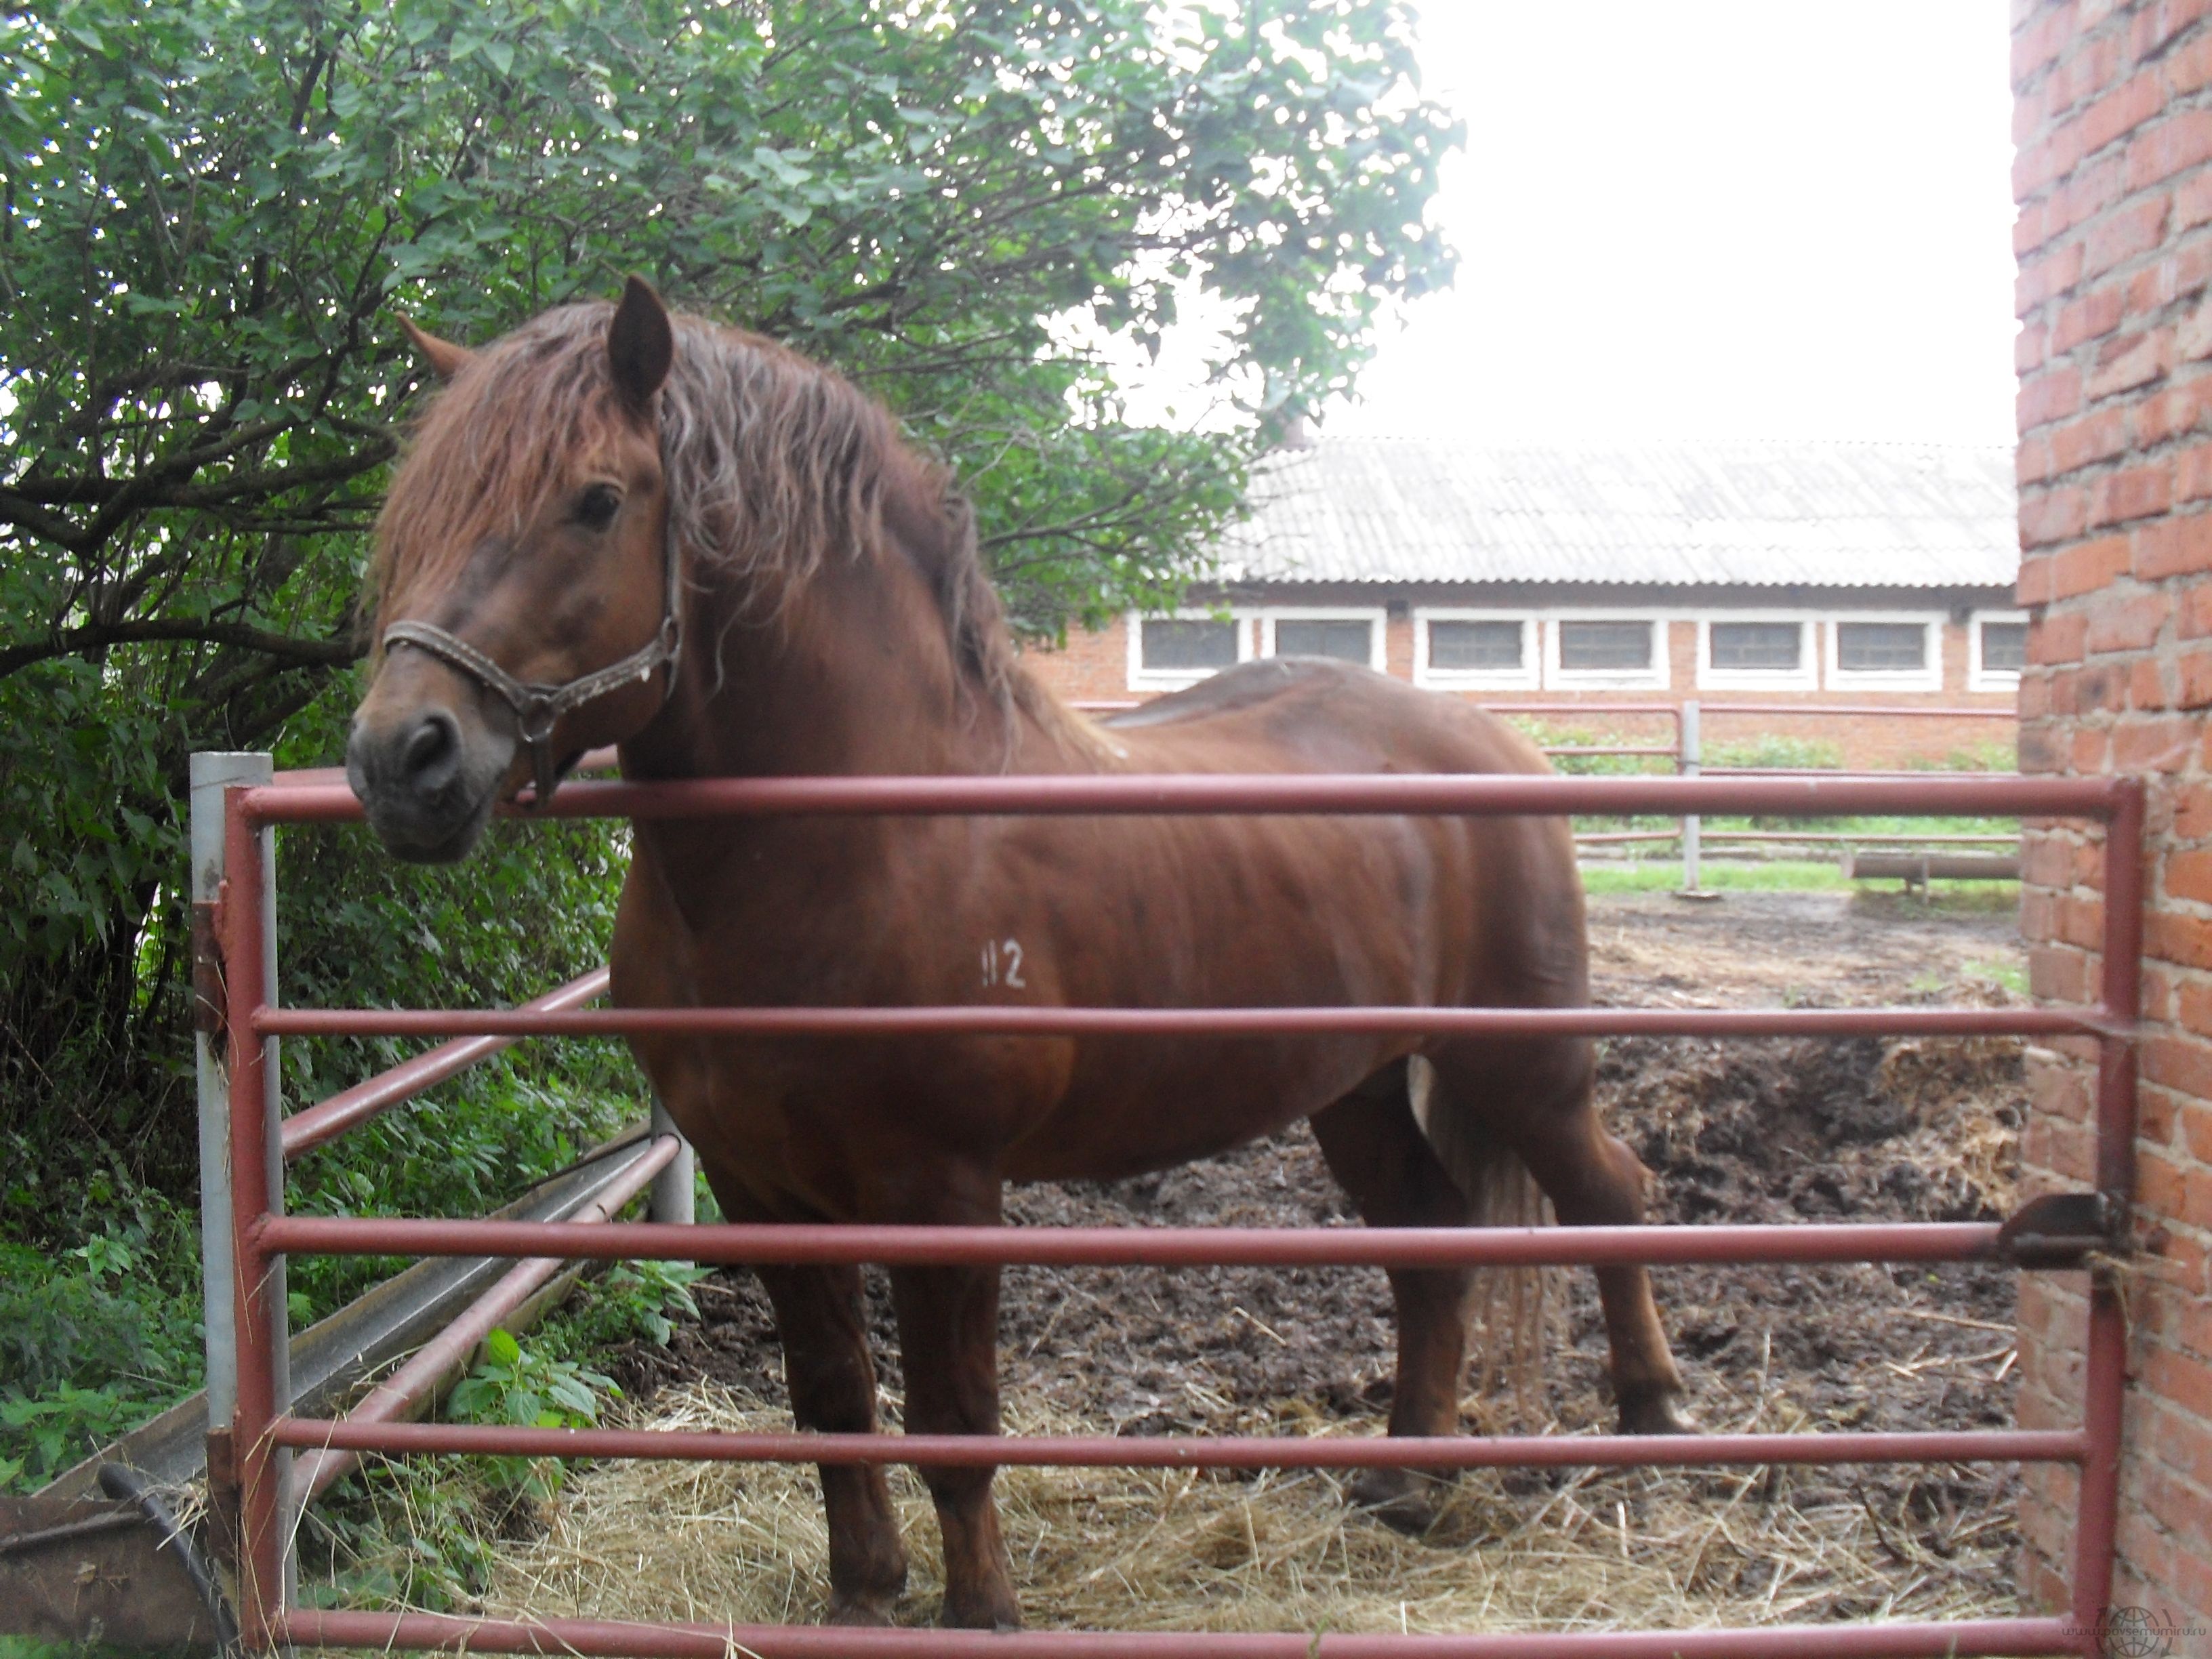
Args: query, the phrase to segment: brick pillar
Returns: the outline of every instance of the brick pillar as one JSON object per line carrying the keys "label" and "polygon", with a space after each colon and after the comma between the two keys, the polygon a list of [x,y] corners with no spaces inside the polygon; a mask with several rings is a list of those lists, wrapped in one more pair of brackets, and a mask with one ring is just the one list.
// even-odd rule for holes
{"label": "brick pillar", "polygon": [[[2019,598],[2034,614],[2020,699],[2023,771],[2142,773],[2151,781],[2137,1236],[2146,1250],[2127,1290],[2132,1320],[2115,1605],[2141,1605],[2184,1625],[2212,1629],[2212,772],[2204,724],[2212,694],[2212,0],[2014,0],[2015,167],[2021,565]],[[2062,826],[2029,834],[2021,915],[2036,994],[2068,1001],[2094,999],[2102,905],[2096,837]],[[2030,1275],[2022,1279],[2019,1414],[2024,1428],[2078,1421],[2085,1303],[2080,1275]],[[2028,1192],[2088,1184],[2094,1048],[2064,1042],[2033,1054],[2033,1102],[2022,1142]],[[2072,1472],[2042,1468],[2025,1480],[2023,1592],[2048,1607],[2063,1607],[2072,1524]]]}

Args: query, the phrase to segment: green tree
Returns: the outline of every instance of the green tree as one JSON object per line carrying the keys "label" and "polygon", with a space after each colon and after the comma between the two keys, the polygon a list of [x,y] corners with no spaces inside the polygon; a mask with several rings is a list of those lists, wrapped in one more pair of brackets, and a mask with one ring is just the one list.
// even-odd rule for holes
{"label": "green tree", "polygon": [[[1160,9],[1142,0],[920,5],[854,0],[67,0],[0,20],[0,819],[9,882],[0,930],[0,1058],[9,1127],[27,1151],[70,1112],[70,1144],[116,1143],[177,1190],[188,1167],[176,907],[158,901],[181,872],[177,803],[191,748],[274,746],[298,763],[330,759],[362,646],[355,614],[366,531],[421,374],[398,343],[395,309],[466,341],[642,270],[681,304],[775,334],[857,377],[961,472],[1018,624],[1039,635],[1182,587],[1230,516],[1267,417],[1349,385],[1379,303],[1445,281],[1451,258],[1419,222],[1453,127],[1414,88],[1404,8],[1366,0]],[[1231,317],[1222,374],[1246,416],[1237,431],[1195,435],[1128,425],[1102,363],[1065,343],[1099,331],[1154,346],[1192,283]],[[358,902],[339,923],[292,917],[287,964],[337,995],[361,987]],[[323,883],[408,914],[422,891],[355,863]],[[423,959],[424,1000],[445,996],[452,953]],[[514,994],[500,964],[475,962],[477,990]],[[52,1224],[34,1196],[14,1224]]]}

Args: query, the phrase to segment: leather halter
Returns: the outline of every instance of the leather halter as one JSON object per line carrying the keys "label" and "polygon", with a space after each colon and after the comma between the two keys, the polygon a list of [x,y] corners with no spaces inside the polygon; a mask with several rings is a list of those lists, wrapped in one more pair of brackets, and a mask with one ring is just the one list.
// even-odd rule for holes
{"label": "leather halter", "polygon": [[520,737],[531,751],[536,793],[527,810],[542,811],[556,793],[562,769],[552,746],[553,730],[563,714],[667,667],[663,704],[673,695],[682,646],[681,583],[673,505],[666,504],[662,546],[664,573],[664,614],[658,631],[645,646],[612,664],[557,684],[520,681],[483,651],[442,628],[410,619],[392,623],[381,636],[384,650],[402,643],[414,646],[461,672],[507,703],[516,715]]}

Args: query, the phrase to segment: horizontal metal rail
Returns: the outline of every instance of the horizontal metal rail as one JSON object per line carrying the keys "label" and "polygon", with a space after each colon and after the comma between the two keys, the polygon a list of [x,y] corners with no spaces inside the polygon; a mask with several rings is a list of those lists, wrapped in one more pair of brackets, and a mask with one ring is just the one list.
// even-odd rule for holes
{"label": "horizontal metal rail", "polygon": [[1662,702],[1613,702],[1536,700],[1527,702],[1484,703],[1478,706],[1494,714],[1595,714],[1667,718],[1680,725],[1683,713],[1680,704]]}
{"label": "horizontal metal rail", "polygon": [[1374,1006],[1200,1009],[951,1005],[888,1007],[633,1007],[568,1011],[261,1008],[252,1016],[255,1031],[266,1036],[441,1036],[458,1032],[522,1036],[605,1036],[641,1032],[787,1036],[1033,1036],[1232,1037],[1334,1035],[1828,1036],[1974,1035],[2045,1036],[2106,1031],[2112,1024],[2099,1010],[2031,1006],[1836,1009],[1594,1007],[1515,1009]]}
{"label": "horizontal metal rail", "polygon": [[[648,820],[759,816],[1026,816],[1291,815],[1613,816],[1751,813],[1822,817],[1855,814],[2111,816],[2124,784],[2118,778],[1978,774],[1724,777],[1569,776],[1537,775],[1125,775],[846,776],[707,779],[648,783],[577,781],[562,786],[541,815],[556,818],[620,816]],[[348,787],[261,787],[236,792],[246,824],[360,821],[363,810]]]}
{"label": "horizontal metal rail", "polygon": [[1322,1228],[1030,1227],[839,1224],[603,1224],[592,1226],[462,1219],[270,1215],[252,1231],[257,1249],[276,1254],[559,1256],[573,1259],[670,1259],[743,1264],[811,1264],[1093,1266],[1337,1266],[1405,1267],[1970,1261],[1996,1257],[2000,1231],[1996,1223],[1818,1223],[1454,1228]]}
{"label": "horizontal metal rail", "polygon": [[1984,1659],[2081,1654],[2087,1650],[2076,1621],[2053,1617],[1832,1625],[1782,1625],[1741,1629],[1502,1632],[1475,1635],[1308,1633],[1024,1632],[814,1627],[692,1623],[661,1625],[556,1618],[506,1620],[445,1614],[356,1613],[294,1608],[272,1621],[282,1638],[303,1644],[384,1650],[396,1648],[576,1656],[582,1659],[729,1659],[733,1653],[768,1659],[1187,1659],[1200,1652],[1225,1659]]}
{"label": "horizontal metal rail", "polygon": [[[1971,845],[2002,848],[2015,847],[2021,839],[2017,834],[1936,834],[1919,836],[1906,833],[1864,834],[1846,830],[1826,832],[1785,832],[1739,831],[1705,828],[1700,837],[1705,845],[1745,843],[1755,848],[1771,846],[1857,846],[1882,848]],[[1679,829],[1639,831],[1578,832],[1574,838],[1578,846],[1680,841],[1685,833]]]}
{"label": "horizontal metal rail", "polygon": [[[403,1062],[283,1119],[279,1131],[283,1157],[289,1161],[514,1045],[516,1035],[484,1035],[459,1038]],[[610,973],[603,966],[521,1006],[523,1011],[556,1013],[592,1001],[606,994]]]}
{"label": "horizontal metal rail", "polygon": [[270,1426],[274,1444],[319,1451],[606,1458],[953,1468],[1596,1468],[1768,1465],[2079,1462],[2088,1448],[2080,1431],[1986,1431],[1732,1434],[1396,1437],[1225,1437],[922,1435],[897,1433],[749,1433],[709,1431],[560,1429],[284,1417]]}
{"label": "horizontal metal rail", "polygon": [[1890,716],[1930,719],[1984,719],[2018,721],[2018,713],[2015,705],[1959,706],[1929,706],[1905,703],[1886,704],[1838,704],[1747,703],[1705,702],[1700,706],[1705,715],[1815,715],[1858,717]]}
{"label": "horizontal metal rail", "polygon": [[1794,844],[1845,842],[1871,846],[1977,844],[2014,847],[2021,839],[2017,832],[1982,834],[1942,832],[1917,835],[1908,832],[1861,833],[1849,830],[1800,832],[1717,830],[1708,827],[1704,830],[1705,840]]}

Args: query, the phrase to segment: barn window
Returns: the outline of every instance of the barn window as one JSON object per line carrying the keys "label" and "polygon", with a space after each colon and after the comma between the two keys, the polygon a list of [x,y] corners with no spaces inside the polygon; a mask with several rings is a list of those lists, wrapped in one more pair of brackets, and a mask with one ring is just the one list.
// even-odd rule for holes
{"label": "barn window", "polygon": [[1559,667],[1571,673],[1644,673],[1651,670],[1654,652],[1653,627],[1648,621],[1563,621],[1558,624]]}
{"label": "barn window", "polygon": [[1428,629],[1428,662],[1431,668],[1460,672],[1518,672],[1524,666],[1526,625],[1520,621],[1472,620],[1468,621],[1431,621]]}
{"label": "barn window", "polygon": [[1981,624],[1981,667],[1986,672],[2004,672],[2017,674],[2026,665],[2027,624],[2023,623],[1999,623],[1985,622]]}
{"label": "barn window", "polygon": [[1278,620],[1274,631],[1274,655],[1333,658],[1366,665],[1372,655],[1372,625],[1365,620]]}
{"label": "barn window", "polygon": [[1546,683],[1565,689],[1589,688],[1662,687],[1669,681],[1664,622],[1656,617],[1583,613],[1559,616],[1547,623],[1545,633]]}
{"label": "barn window", "polygon": [[1147,619],[1142,624],[1142,665],[1146,671],[1182,672],[1211,671],[1234,665],[1237,659],[1237,624],[1228,620]]}
{"label": "barn window", "polygon": [[2007,692],[2015,690],[2027,663],[2027,620],[2019,612],[1976,613],[1971,623],[1969,663],[1969,690]]}
{"label": "barn window", "polygon": [[1258,647],[1262,656],[1328,658],[1379,669],[1384,666],[1381,647],[1384,614],[1380,609],[1331,611],[1295,609],[1261,613]]}
{"label": "barn window", "polygon": [[1711,627],[1710,665],[1723,672],[1794,672],[1801,667],[1803,653],[1803,629],[1801,623],[1791,622],[1711,623]]}
{"label": "barn window", "polygon": [[1938,642],[1939,616],[1863,616],[1832,619],[1828,626],[1828,683],[1831,686],[1899,690],[1938,690],[1942,684],[1942,662]]}
{"label": "barn window", "polygon": [[1131,690],[1172,690],[1190,685],[1251,655],[1251,624],[1247,618],[1194,611],[1167,617],[1128,617],[1128,683]]}
{"label": "barn window", "polygon": [[1801,616],[1740,613],[1707,619],[1699,623],[1698,682],[1702,687],[1813,690],[1816,684],[1808,619]]}
{"label": "barn window", "polygon": [[1530,617],[1457,610],[1421,608],[1414,616],[1414,677],[1417,684],[1439,689],[1486,690],[1534,689],[1538,684],[1537,623]]}
{"label": "barn window", "polygon": [[1838,667],[1850,672],[1919,672],[1926,667],[1928,647],[1926,625],[1916,623],[1844,623],[1838,625]]}

